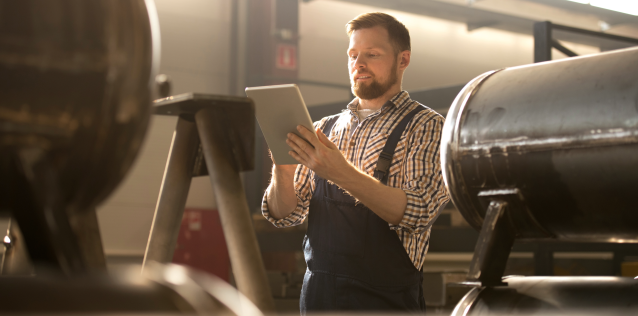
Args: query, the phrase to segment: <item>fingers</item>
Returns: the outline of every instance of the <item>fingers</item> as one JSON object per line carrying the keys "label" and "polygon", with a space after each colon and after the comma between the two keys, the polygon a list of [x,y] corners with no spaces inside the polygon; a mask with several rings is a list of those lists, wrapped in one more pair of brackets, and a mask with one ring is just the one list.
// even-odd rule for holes
{"label": "fingers", "polygon": [[293,136],[289,135],[289,139],[286,140],[286,142],[299,157],[304,161],[308,159],[308,155],[310,153],[306,151],[312,151],[313,149],[309,144],[302,139],[297,136],[293,134]]}
{"label": "fingers", "polygon": [[317,135],[303,126],[298,124],[297,128],[298,132],[311,144],[315,147],[319,144],[319,142],[317,138]]}
{"label": "fingers", "polygon": [[286,143],[293,149],[288,153],[301,164],[312,169],[317,166],[317,163],[322,164],[318,161],[323,161],[327,158],[327,154],[332,150],[338,149],[336,145],[330,141],[326,135],[318,128],[315,132],[311,131],[300,125],[297,128],[302,137],[293,133],[288,133]]}
{"label": "fingers", "polygon": [[320,142],[327,147],[333,149],[337,149],[337,146],[329,140],[329,138],[323,133],[321,129],[317,128],[316,131],[316,133]]}
{"label": "fingers", "polygon": [[306,165],[305,161],[294,151],[288,151],[289,155],[291,156],[301,164]]}
{"label": "fingers", "polygon": [[310,144],[305,140],[297,135],[296,135],[292,133],[287,134],[288,138],[286,141],[290,147],[291,146],[296,145],[296,147],[302,151],[307,154],[309,154],[314,151],[315,147]]}

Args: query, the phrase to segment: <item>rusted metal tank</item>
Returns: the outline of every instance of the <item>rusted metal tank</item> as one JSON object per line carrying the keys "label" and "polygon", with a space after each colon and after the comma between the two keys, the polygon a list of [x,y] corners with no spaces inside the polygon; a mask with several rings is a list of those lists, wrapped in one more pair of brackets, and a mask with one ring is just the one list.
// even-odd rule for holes
{"label": "rusted metal tank", "polygon": [[638,242],[638,202],[635,191],[638,186],[638,47],[594,55],[504,69],[483,74],[467,84],[452,104],[443,130],[442,153],[443,176],[453,202],[473,227],[480,229],[484,221],[490,197],[504,193],[515,196],[515,207],[511,207],[510,218],[516,237],[521,239],[548,238],[566,241],[624,242]]}

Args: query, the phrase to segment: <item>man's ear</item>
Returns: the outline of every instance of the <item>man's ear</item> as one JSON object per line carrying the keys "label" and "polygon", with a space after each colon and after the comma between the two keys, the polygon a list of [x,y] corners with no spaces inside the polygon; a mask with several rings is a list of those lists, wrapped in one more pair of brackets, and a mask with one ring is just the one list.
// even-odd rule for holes
{"label": "man's ear", "polygon": [[405,50],[400,53],[398,57],[399,59],[398,61],[399,69],[403,70],[407,68],[410,63],[411,53],[411,51],[407,50]]}

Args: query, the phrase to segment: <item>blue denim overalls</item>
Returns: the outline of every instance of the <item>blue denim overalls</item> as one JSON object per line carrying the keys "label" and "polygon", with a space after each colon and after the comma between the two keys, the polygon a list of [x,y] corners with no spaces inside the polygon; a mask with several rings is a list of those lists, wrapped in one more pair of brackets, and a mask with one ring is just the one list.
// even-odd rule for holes
{"label": "blue denim overalls", "polygon": [[[425,306],[422,287],[422,272],[416,269],[403,246],[396,232],[391,230],[386,222],[361,203],[355,205],[355,199],[333,184],[315,174],[315,190],[310,202],[310,210],[308,216],[308,230],[303,242],[304,252],[307,268],[301,293],[300,306],[301,313],[320,311],[400,311],[416,313],[425,312]],[[399,123],[392,134],[398,134],[399,137],[389,137],[386,147],[393,154],[398,140],[409,120],[424,107],[420,107],[405,117],[403,124]],[[323,129],[328,136],[336,117]],[[382,183],[387,182],[387,177],[382,176]]]}

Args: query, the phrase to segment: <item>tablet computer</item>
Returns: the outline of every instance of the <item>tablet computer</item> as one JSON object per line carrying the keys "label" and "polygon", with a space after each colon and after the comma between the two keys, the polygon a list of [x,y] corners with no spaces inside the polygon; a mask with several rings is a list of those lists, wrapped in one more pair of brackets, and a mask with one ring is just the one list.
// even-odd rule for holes
{"label": "tablet computer", "polygon": [[279,165],[290,164],[299,164],[296,160],[287,153],[292,149],[286,143],[287,133],[294,133],[300,136],[296,128],[299,124],[314,132],[314,127],[306,106],[297,85],[293,84],[286,84],[284,85],[278,85],[254,87],[247,87],[245,91],[248,97],[252,98],[255,105],[255,112],[257,120],[272,154],[274,162]]}

